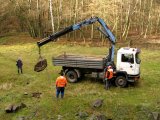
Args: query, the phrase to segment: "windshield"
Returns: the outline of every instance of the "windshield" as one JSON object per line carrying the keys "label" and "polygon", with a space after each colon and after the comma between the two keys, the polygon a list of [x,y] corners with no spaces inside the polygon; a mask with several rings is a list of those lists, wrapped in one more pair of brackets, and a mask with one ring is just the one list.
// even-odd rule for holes
{"label": "windshield", "polygon": [[141,61],[139,57],[139,53],[136,53],[135,58],[136,56],[135,60],[136,58],[136,63],[139,64],[140,64]]}

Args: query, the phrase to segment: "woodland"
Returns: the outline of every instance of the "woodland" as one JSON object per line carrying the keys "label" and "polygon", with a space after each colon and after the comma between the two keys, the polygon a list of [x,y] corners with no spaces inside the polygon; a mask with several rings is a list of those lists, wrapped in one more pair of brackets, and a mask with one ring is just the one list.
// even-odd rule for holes
{"label": "woodland", "polygon": [[[137,39],[142,38],[147,38],[147,36],[158,36],[160,32],[160,0],[5,0],[1,0],[0,3],[0,35],[3,36],[9,33],[16,32],[27,32],[31,37],[36,38],[42,38],[47,36],[66,27],[77,23],[88,18],[96,16],[103,19],[109,27],[119,41],[123,40],[127,40],[128,37],[136,36]],[[76,40],[80,39],[87,40],[93,40],[99,38],[103,41],[104,36],[95,30],[99,24],[94,24],[84,28],[80,31],[73,32],[62,37]]]}

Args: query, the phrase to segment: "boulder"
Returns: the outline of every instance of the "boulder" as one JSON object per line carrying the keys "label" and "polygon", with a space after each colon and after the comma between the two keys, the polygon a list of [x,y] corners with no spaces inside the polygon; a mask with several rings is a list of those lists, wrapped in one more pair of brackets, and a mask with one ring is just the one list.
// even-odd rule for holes
{"label": "boulder", "polygon": [[34,67],[34,71],[39,72],[44,70],[47,66],[47,60],[42,58],[43,59],[40,59]]}
{"label": "boulder", "polygon": [[20,110],[20,106],[18,105],[13,105],[12,110],[14,112],[16,112],[19,108]]}
{"label": "boulder", "polygon": [[22,103],[15,105],[11,104],[6,107],[5,109],[6,113],[10,113],[18,111],[18,110],[26,107],[27,106],[23,103]]}
{"label": "boulder", "polygon": [[92,103],[92,106],[95,108],[101,107],[103,103],[103,100],[102,99],[98,99],[96,100]]}
{"label": "boulder", "polygon": [[12,111],[12,109],[14,105],[12,104],[8,105],[5,109],[6,113],[11,113]]}

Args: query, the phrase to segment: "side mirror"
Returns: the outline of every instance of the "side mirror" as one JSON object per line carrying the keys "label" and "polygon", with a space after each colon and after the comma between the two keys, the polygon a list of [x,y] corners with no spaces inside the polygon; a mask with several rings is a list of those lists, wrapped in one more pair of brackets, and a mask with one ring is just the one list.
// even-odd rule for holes
{"label": "side mirror", "polygon": [[138,65],[139,64],[141,63],[141,60],[140,59],[136,60]]}

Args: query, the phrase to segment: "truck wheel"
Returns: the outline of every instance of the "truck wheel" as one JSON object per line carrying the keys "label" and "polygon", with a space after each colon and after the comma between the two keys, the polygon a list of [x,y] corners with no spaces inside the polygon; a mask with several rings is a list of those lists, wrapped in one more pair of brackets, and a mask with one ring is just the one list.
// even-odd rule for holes
{"label": "truck wheel", "polygon": [[65,74],[68,81],[68,82],[73,83],[77,82],[78,78],[78,77],[77,73],[73,70],[69,70],[69,72],[68,70],[66,74]]}
{"label": "truck wheel", "polygon": [[127,81],[125,77],[121,76],[120,76],[116,78],[115,83],[117,87],[119,87],[123,88],[127,86]]}

